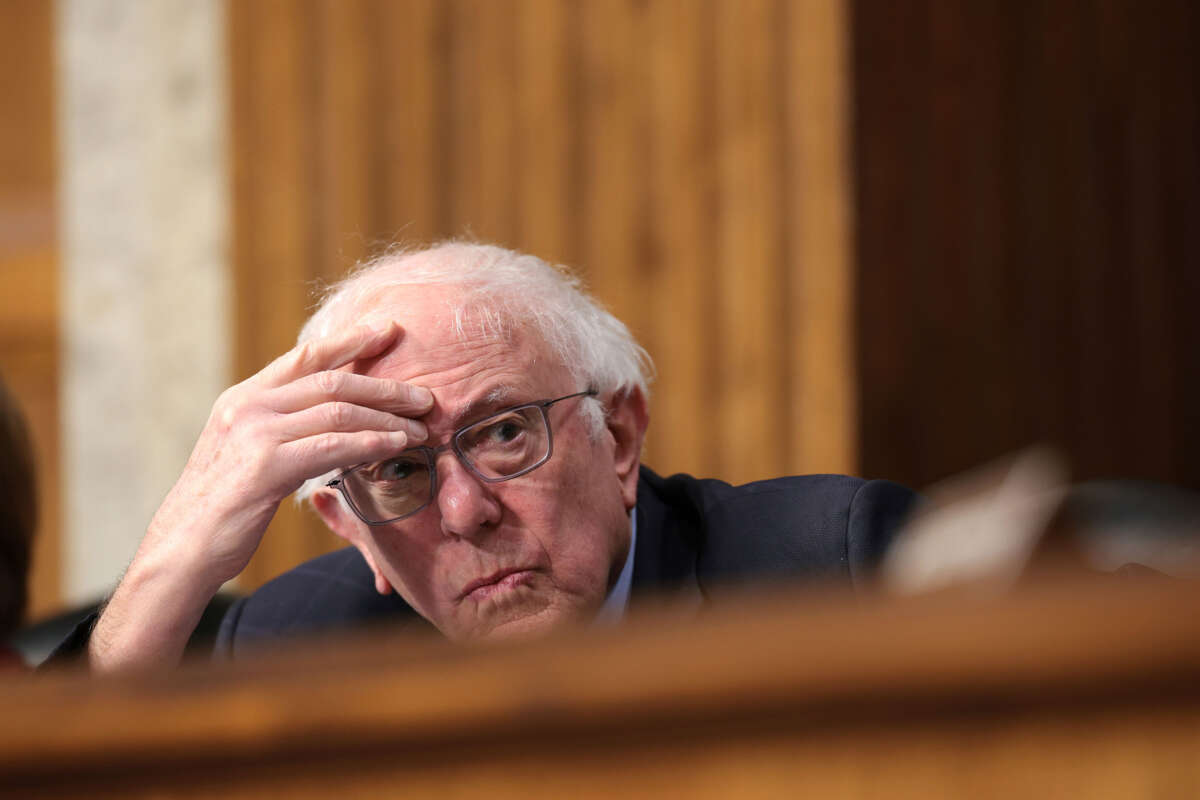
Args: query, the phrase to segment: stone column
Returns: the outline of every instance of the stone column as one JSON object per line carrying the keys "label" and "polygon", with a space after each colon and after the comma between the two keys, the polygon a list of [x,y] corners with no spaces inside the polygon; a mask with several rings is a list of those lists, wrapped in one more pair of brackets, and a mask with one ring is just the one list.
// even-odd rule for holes
{"label": "stone column", "polygon": [[222,0],[58,0],[63,375],[62,379],[64,599],[73,603],[108,591],[129,561],[154,510],[177,477],[215,397],[230,381],[229,217],[225,29]]}

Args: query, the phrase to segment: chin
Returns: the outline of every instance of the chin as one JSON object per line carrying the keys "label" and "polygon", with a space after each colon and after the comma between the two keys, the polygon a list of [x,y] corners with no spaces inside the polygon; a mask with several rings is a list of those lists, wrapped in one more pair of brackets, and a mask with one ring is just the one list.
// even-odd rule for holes
{"label": "chin", "polygon": [[512,609],[505,613],[498,611],[493,617],[456,634],[446,633],[451,640],[461,643],[484,643],[525,641],[540,638],[578,622],[582,615],[576,611],[569,611],[552,605],[548,605],[536,610]]}

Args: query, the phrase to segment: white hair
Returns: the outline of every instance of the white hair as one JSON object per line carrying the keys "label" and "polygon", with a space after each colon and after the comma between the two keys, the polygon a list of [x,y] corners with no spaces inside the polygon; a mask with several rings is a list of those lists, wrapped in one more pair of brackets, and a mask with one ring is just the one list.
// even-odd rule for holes
{"label": "white hair", "polygon": [[[381,294],[405,287],[448,286],[456,288],[448,307],[455,333],[466,339],[468,330],[500,338],[518,329],[533,331],[574,378],[579,389],[594,388],[602,394],[639,390],[645,397],[654,374],[651,359],[625,325],[586,292],[581,279],[564,267],[552,265],[536,257],[497,246],[460,241],[448,241],[423,249],[393,248],[356,268],[343,280],[327,288],[298,336],[298,344],[327,335],[361,321]],[[595,436],[603,429],[603,408],[597,400],[580,407]],[[337,473],[308,480],[297,493],[297,500],[302,502]]]}

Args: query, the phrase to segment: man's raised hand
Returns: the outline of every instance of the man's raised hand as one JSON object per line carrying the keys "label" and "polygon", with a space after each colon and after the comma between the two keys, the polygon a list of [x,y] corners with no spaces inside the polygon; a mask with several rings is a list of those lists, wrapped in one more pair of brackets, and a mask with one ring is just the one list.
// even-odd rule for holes
{"label": "man's raised hand", "polygon": [[434,401],[429,390],[391,380],[360,375],[341,369],[355,361],[379,356],[402,334],[393,322],[380,327],[355,327],[343,333],[301,344],[219,397],[182,474],[155,515],[133,561],[93,633],[89,656],[94,669],[109,670],[166,666],[176,663],[207,602],[225,581],[237,575],[248,564],[280,502],[307,480],[341,467],[379,459],[426,440],[427,428],[416,419],[429,411]]}

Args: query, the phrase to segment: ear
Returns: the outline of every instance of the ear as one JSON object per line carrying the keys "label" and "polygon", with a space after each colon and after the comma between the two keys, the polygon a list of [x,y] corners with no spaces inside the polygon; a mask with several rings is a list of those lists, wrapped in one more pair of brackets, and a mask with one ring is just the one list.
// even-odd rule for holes
{"label": "ear", "polygon": [[378,567],[368,544],[369,538],[364,534],[362,522],[345,506],[337,492],[327,488],[323,488],[316,491],[310,498],[312,505],[330,530],[357,548],[364,558],[374,575],[375,588],[379,594],[386,595],[393,591],[391,584]]}
{"label": "ear", "polygon": [[614,461],[623,499],[627,510],[632,509],[636,503],[641,451],[648,423],[648,412],[646,400],[641,390],[636,387],[614,395],[608,404],[606,425],[614,443]]}

